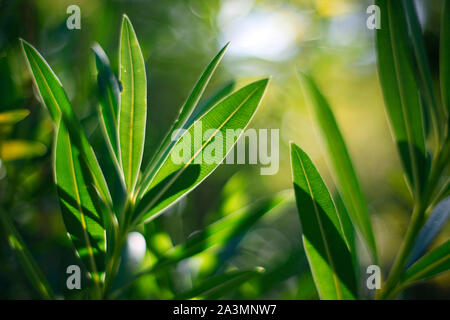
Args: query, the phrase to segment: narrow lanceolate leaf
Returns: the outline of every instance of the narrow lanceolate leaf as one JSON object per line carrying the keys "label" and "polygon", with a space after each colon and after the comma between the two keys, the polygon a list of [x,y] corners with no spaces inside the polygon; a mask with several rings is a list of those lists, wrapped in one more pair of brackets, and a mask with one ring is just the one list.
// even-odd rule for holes
{"label": "narrow lanceolate leaf", "polygon": [[42,56],[38,52],[35,48],[23,40],[21,40],[22,46],[36,86],[41,97],[42,103],[47,107],[56,127],[62,118],[64,122],[65,126],[68,130],[71,140],[79,149],[86,162],[93,177],[94,183],[105,201],[112,202],[107,185],[93,150],[86,137],[63,88],[59,80]]}
{"label": "narrow lanceolate leaf", "polygon": [[341,196],[337,193],[333,198],[335,202],[337,213],[341,222],[342,228],[343,233],[347,241],[350,253],[351,253],[353,266],[354,266],[355,276],[357,283],[360,277],[359,264],[356,245],[355,232],[356,231],[354,225],[351,220],[350,216]]}
{"label": "narrow lanceolate leaf", "polygon": [[193,112],[187,121],[185,125],[189,126],[197,119],[207,112],[213,107],[221,100],[230,94],[235,89],[236,83],[234,80],[233,79],[214,93],[202,104]]}
{"label": "narrow lanceolate leaf", "polygon": [[413,53],[410,47],[410,40],[401,1],[376,0],[376,4],[380,7],[382,27],[376,31],[378,63],[378,74],[382,89],[386,108],[391,127],[399,152],[408,182],[413,192],[414,196],[418,196],[422,190],[426,176],[425,146],[422,111],[420,104],[420,96],[413,65]]}
{"label": "narrow lanceolate leaf", "polygon": [[354,268],[351,255],[334,204],[326,186],[317,170],[307,155],[295,144],[291,143],[291,162],[294,188],[300,220],[302,226],[304,247],[319,295],[323,299],[356,299],[357,290]]}
{"label": "narrow lanceolate leaf", "polygon": [[63,121],[61,121],[56,136],[56,144],[54,154],[54,161],[55,179],[63,217],[67,232],[73,243],[76,251],[86,266],[94,281],[98,285],[100,284],[105,265],[105,231],[103,227],[103,217],[94,203],[95,191],[85,162],[81,156],[81,152],[77,146],[73,144]]}
{"label": "narrow lanceolate leaf", "polygon": [[450,270],[450,240],[449,240],[437,248],[427,254],[420,259],[408,269],[403,279],[403,283],[408,284],[430,278],[439,274]]}
{"label": "narrow lanceolate leaf", "polygon": [[145,136],[147,111],[147,83],[144,59],[134,30],[128,17],[124,15],[122,23],[120,42],[120,68],[119,79],[122,85],[122,91],[120,95],[119,112],[119,130],[120,160],[122,167],[125,181],[129,194],[133,194],[139,174],[142,160]]}
{"label": "narrow lanceolate leaf", "polygon": [[196,233],[186,241],[186,243],[175,246],[161,257],[156,265],[150,268],[153,272],[167,266],[175,264],[182,260],[195,255],[213,246],[223,246],[233,238],[245,232],[259,220],[262,216],[286,203],[290,197],[290,193],[282,192],[274,196],[260,200],[249,206],[230,214],[208,226],[204,229]]}
{"label": "narrow lanceolate leaf", "polygon": [[263,273],[265,269],[258,267],[251,270],[237,271],[233,271],[210,278],[188,291],[179,295],[174,299],[181,300],[191,299],[202,300],[204,299],[213,300],[219,299],[239,288],[239,286],[253,278]]}
{"label": "narrow lanceolate leaf", "polygon": [[[141,222],[153,218],[192,190],[217,168],[245,129],[253,116],[262,98],[269,80],[265,79],[250,84],[234,93],[223,100],[197,121],[182,135],[164,161],[152,182],[148,191],[138,203],[136,222]],[[230,129],[235,133],[226,137]]]}
{"label": "narrow lanceolate leaf", "polygon": [[441,133],[440,128],[441,122],[439,120],[442,115],[439,110],[433,88],[431,74],[423,40],[423,35],[414,4],[414,1],[406,0],[402,0],[402,2],[405,12],[415,56],[419,73],[421,92],[423,93],[426,109],[430,116],[437,138],[439,138]]}
{"label": "narrow lanceolate leaf", "polygon": [[111,149],[113,157],[117,160],[119,158],[118,153],[118,104],[120,92],[118,81],[111,68],[108,57],[100,46],[97,44],[93,46],[97,70],[97,80],[99,91],[99,99],[100,105],[99,112],[102,128],[109,148]]}
{"label": "narrow lanceolate leaf", "polygon": [[442,100],[442,104],[447,117],[450,115],[450,62],[448,57],[450,56],[450,0],[444,0],[444,6],[442,16],[441,28],[440,51],[440,84]]}
{"label": "narrow lanceolate leaf", "polygon": [[173,147],[177,140],[172,138],[172,135],[179,129],[184,128],[187,121],[191,117],[211,78],[222,58],[228,45],[227,43],[211,61],[204,71],[192,90],[186,101],[182,107],[178,116],[178,117],[172,126],[155,155],[152,161],[145,170],[144,175],[141,192],[145,193],[150,185],[153,174],[160,166],[169,152],[171,151],[171,147]]}
{"label": "narrow lanceolate leaf", "polygon": [[353,223],[362,235],[376,262],[377,260],[377,254],[376,245],[368,210],[367,205],[345,143],[334,116],[329,105],[312,78],[304,73],[300,73],[300,78],[303,90],[306,95],[309,106],[314,116],[319,129],[319,133],[327,154],[327,160],[331,167],[334,179],[338,187],[341,196]]}
{"label": "narrow lanceolate leaf", "polygon": [[0,113],[0,125],[12,125],[20,121],[29,115],[29,111],[26,109],[18,109],[16,110],[6,111]]}
{"label": "narrow lanceolate leaf", "polygon": [[416,240],[409,259],[408,266],[409,266],[418,260],[428,248],[432,243],[434,239],[438,236],[440,232],[445,226],[450,217],[450,196],[438,203],[435,207],[430,214],[425,224],[422,228]]}
{"label": "narrow lanceolate leaf", "polygon": [[3,228],[9,244],[11,248],[17,255],[23,267],[28,278],[33,286],[42,297],[44,299],[54,299],[54,295],[50,287],[46,278],[37,264],[11,220],[4,211],[0,208],[0,221]]}

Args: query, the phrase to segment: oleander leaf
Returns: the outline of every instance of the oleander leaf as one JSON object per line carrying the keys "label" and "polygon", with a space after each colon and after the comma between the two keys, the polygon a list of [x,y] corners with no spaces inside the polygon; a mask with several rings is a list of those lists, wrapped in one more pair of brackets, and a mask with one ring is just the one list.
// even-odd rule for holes
{"label": "oleander leaf", "polygon": [[199,284],[190,290],[180,294],[174,299],[181,300],[191,299],[200,300],[206,299],[211,300],[219,299],[239,288],[239,286],[253,278],[262,274],[265,271],[261,266],[253,269],[240,271],[232,271],[209,278]]}
{"label": "oleander leaf", "polygon": [[450,239],[437,248],[430,252],[425,255],[412,265],[406,272],[403,278],[403,283],[408,285],[412,283],[430,278],[442,273],[450,270]]}
{"label": "oleander leaf", "polygon": [[[155,175],[148,192],[138,202],[136,212],[138,213],[135,220],[139,223],[153,219],[164,210],[191,191],[216,169],[231,149],[252,118],[262,98],[269,80],[263,79],[250,84],[224,99],[187,129],[174,146]],[[238,135],[226,138],[226,130],[241,130]],[[184,151],[183,158],[179,158],[180,150],[189,149]]]}
{"label": "oleander leaf", "polygon": [[409,259],[408,266],[412,265],[415,262],[420,258],[432,243],[434,239],[438,236],[440,232],[445,226],[450,217],[450,197],[448,197],[436,205],[430,214],[425,224],[422,228],[419,234],[416,239]]}
{"label": "oleander leaf", "polygon": [[186,122],[185,128],[190,126],[193,122],[207,112],[213,107],[220,101],[227,96],[232,93],[236,86],[236,81],[232,80],[211,95],[204,103],[197,107]]}
{"label": "oleander leaf", "polygon": [[28,116],[30,112],[26,109],[15,109],[17,110],[5,111],[0,113],[0,125],[12,125],[22,120]]}
{"label": "oleander leaf", "polygon": [[[150,185],[155,171],[159,169],[162,163],[178,139],[172,139],[172,135],[179,129],[184,128],[188,120],[190,120],[196,107],[206,88],[214,72],[222,59],[223,56],[228,45],[228,42],[217,54],[208,65],[198,80],[184,104],[180,110],[180,112],[176,120],[168,132],[155,155],[153,159],[149,164],[144,173],[144,177],[141,190],[144,194]],[[224,90],[226,92],[228,88]]]}
{"label": "oleander leaf", "polygon": [[21,159],[27,159],[43,155],[47,150],[46,146],[39,142],[19,140],[9,140],[5,141],[0,141],[0,159],[5,161],[9,161]]}
{"label": "oleander leaf", "polygon": [[120,92],[118,80],[114,74],[111,68],[108,57],[101,47],[97,43],[92,48],[94,52],[97,70],[97,79],[99,94],[99,100],[100,106],[99,110],[100,122],[102,126],[102,131],[108,144],[108,146],[115,161],[118,161],[118,105]]}
{"label": "oleander leaf", "polygon": [[105,258],[106,242],[103,215],[95,204],[98,202],[94,199],[96,196],[91,177],[84,159],[78,146],[73,143],[63,121],[61,121],[56,134],[56,145],[54,151],[54,161],[55,179],[62,212],[63,219],[66,229],[78,255],[84,263],[97,286],[101,283],[105,265]]}
{"label": "oleander leaf", "polygon": [[380,7],[382,28],[376,30],[378,65],[378,74],[383,93],[385,105],[393,134],[408,182],[415,197],[421,193],[426,177],[427,169],[423,121],[419,90],[415,76],[413,54],[408,35],[406,20],[401,1],[376,0],[376,4]]}
{"label": "oleander leaf", "polygon": [[85,159],[93,178],[96,187],[105,201],[111,203],[111,197],[104,177],[93,150],[89,143],[78,119],[59,80],[45,60],[34,47],[25,41],[21,40],[22,47],[36,87],[41,97],[41,101],[47,108],[53,120],[55,127],[59,125],[61,118],[64,122],[64,126],[68,129],[71,141],[76,145]]}
{"label": "oleander leaf", "polygon": [[356,229],[360,232],[364,239],[373,256],[375,261],[377,261],[377,253],[376,244],[369,215],[369,211],[347,148],[337,123],[329,105],[326,99],[320,91],[315,82],[310,76],[304,73],[300,73],[300,80],[303,90],[306,95],[309,107],[316,121],[320,136],[326,151],[328,163],[330,164],[333,177],[346,208]]}
{"label": "oleander leaf", "polygon": [[419,73],[419,80],[421,91],[422,92],[426,108],[425,109],[429,114],[432,121],[433,127],[436,131],[438,139],[441,133],[439,118],[441,115],[438,107],[436,98],[434,93],[431,74],[423,40],[423,35],[413,1],[407,0],[402,0],[403,7],[405,12],[406,18],[410,33],[411,41],[414,51],[415,59]]}
{"label": "oleander leaf", "polygon": [[354,268],[350,251],[337,213],[334,204],[327,188],[316,168],[308,156],[295,144],[291,143],[291,159],[292,173],[297,206],[303,233],[302,237],[305,250],[318,292],[321,299],[356,299],[357,289]]}
{"label": "oleander leaf", "polygon": [[130,196],[134,193],[135,187],[139,176],[144,147],[146,126],[147,110],[147,83],[144,59],[134,30],[128,17],[124,14],[122,22],[120,41],[120,67],[119,80],[122,85],[122,90],[120,94],[119,111],[119,124],[120,164],[121,162],[125,182]]}

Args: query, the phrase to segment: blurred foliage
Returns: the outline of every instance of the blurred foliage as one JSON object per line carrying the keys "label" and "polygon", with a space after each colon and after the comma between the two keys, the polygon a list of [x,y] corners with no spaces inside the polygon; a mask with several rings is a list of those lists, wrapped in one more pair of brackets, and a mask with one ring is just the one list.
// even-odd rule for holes
{"label": "blurred foliage", "polygon": [[[148,142],[145,147],[144,162],[150,157],[176,116],[177,111],[206,64],[227,41],[231,41],[230,47],[205,96],[220,88],[219,84],[234,79],[240,84],[261,76],[272,75],[272,81],[261,107],[250,126],[256,128],[280,128],[280,170],[275,176],[260,176],[258,165],[223,165],[202,185],[165,215],[154,221],[152,227],[163,231],[153,236],[154,247],[145,253],[143,267],[171,247],[184,242],[193,232],[265,195],[270,195],[291,186],[288,141],[293,139],[305,149],[322,172],[325,180],[331,181],[296,76],[296,68],[307,70],[314,75],[329,100],[348,146],[371,211],[382,266],[389,266],[398,247],[407,222],[411,204],[386,120],[376,73],[373,31],[366,29],[366,9],[373,1],[343,0],[176,0],[172,1],[114,0],[59,0],[0,0],[0,113],[20,109],[30,110],[29,116],[0,134],[0,145],[7,141],[35,141],[47,147],[31,158],[0,162],[0,205],[13,221],[58,297],[83,298],[83,292],[66,290],[66,266],[79,263],[65,232],[58,206],[51,164],[52,135],[53,127],[46,110],[41,107],[19,46],[19,36],[34,44],[59,76],[92,142],[102,138],[94,115],[98,101],[95,91],[95,64],[91,46],[97,41],[106,51],[117,74],[117,36],[122,14],[126,13],[133,22],[142,47],[148,75]],[[168,273],[144,276],[120,298],[170,298],[191,287],[199,279],[216,274],[219,264],[223,270],[263,266],[266,271],[238,288],[230,297],[244,299],[256,298],[287,299],[317,298],[315,289],[298,236],[300,228],[295,208],[291,206],[277,212],[271,212],[243,236],[230,241],[230,246],[218,252],[210,250],[180,263]],[[0,299],[38,298],[24,276],[20,264],[0,234]],[[434,81],[438,79],[437,67],[440,2],[420,0],[418,4],[420,21],[424,24],[426,48]],[[444,274],[427,284],[415,286],[405,292],[404,298],[448,298],[450,294],[450,277]],[[81,8],[81,30],[67,30],[67,7],[74,4]],[[436,245],[450,233],[448,227]],[[16,145],[17,152],[24,146]]]}

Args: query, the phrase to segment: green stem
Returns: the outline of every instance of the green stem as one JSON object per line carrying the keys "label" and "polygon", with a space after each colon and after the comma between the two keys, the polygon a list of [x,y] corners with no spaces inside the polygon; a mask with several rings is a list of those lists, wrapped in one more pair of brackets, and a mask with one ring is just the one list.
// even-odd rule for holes
{"label": "green stem", "polygon": [[108,262],[105,278],[105,283],[103,293],[103,298],[107,298],[112,286],[120,265],[121,255],[123,247],[126,237],[126,233],[121,231],[117,240],[114,245],[113,253]]}
{"label": "green stem", "polygon": [[442,149],[439,150],[434,159],[431,169],[430,175],[421,197],[420,198],[414,208],[406,234],[399,251],[394,261],[393,266],[382,291],[379,296],[382,299],[393,298],[399,291],[396,287],[400,281],[408,258],[418,234],[423,224],[425,216],[431,200],[436,190],[442,172],[447,165],[449,152],[448,149],[448,138]]}

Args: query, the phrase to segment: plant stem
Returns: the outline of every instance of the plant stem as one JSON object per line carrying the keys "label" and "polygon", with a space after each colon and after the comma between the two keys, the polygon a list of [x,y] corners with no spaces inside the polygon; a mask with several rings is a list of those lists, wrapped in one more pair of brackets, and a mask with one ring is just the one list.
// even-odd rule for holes
{"label": "plant stem", "polygon": [[423,224],[426,213],[439,181],[440,175],[447,165],[449,152],[448,138],[446,142],[443,146],[437,153],[432,164],[430,175],[422,194],[414,208],[406,234],[395,260],[393,266],[384,286],[378,298],[383,299],[393,298],[400,290],[396,286],[401,279],[402,274],[415,240]]}
{"label": "plant stem", "polygon": [[405,265],[409,256],[410,251],[419,232],[422,225],[423,218],[425,211],[420,204],[414,208],[410,222],[403,242],[397,255],[390,273],[387,279],[384,287],[379,297],[382,299],[386,299],[400,279]]}
{"label": "plant stem", "polygon": [[126,236],[126,232],[122,233],[119,233],[119,236],[115,244],[112,256],[110,257],[106,271],[105,279],[105,283],[103,293],[103,298],[107,298],[108,295],[118,271],[120,264],[122,250],[125,242]]}

